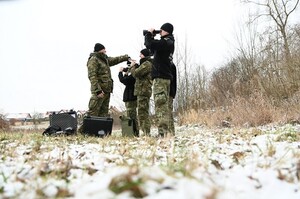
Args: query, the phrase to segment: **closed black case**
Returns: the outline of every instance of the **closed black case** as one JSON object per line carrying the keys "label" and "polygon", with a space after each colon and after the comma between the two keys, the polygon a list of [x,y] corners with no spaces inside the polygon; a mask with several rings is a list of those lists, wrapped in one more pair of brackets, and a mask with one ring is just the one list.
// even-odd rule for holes
{"label": "closed black case", "polygon": [[93,136],[102,137],[111,135],[112,131],[113,122],[113,118],[107,117],[102,117],[88,116],[83,119],[83,131],[82,133],[84,134]]}

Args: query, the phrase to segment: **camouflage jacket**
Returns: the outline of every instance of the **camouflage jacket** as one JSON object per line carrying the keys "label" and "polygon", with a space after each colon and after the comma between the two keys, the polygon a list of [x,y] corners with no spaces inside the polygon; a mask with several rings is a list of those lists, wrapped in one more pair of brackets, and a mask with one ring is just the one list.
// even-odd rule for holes
{"label": "camouflage jacket", "polygon": [[142,58],[140,61],[140,65],[138,66],[133,66],[131,69],[132,76],[136,78],[134,94],[137,96],[140,95],[140,96],[144,96],[151,97],[152,93],[152,80],[151,73],[153,65],[153,60],[149,57],[145,57],[147,58]]}
{"label": "camouflage jacket", "polygon": [[124,61],[128,60],[128,55],[126,55],[115,57],[109,57],[105,54],[99,53],[91,53],[87,63],[88,73],[88,77],[91,83],[91,93],[96,95],[98,94],[102,91],[105,93],[111,93],[113,89],[113,80],[112,80],[110,67],[120,63]]}

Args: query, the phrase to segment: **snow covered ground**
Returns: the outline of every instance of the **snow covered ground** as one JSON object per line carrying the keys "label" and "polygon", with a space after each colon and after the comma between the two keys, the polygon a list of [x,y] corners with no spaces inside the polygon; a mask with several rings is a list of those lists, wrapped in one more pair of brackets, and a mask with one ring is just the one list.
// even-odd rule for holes
{"label": "snow covered ground", "polygon": [[43,198],[76,198],[81,199],[90,198],[105,199],[114,198],[119,199],[136,198],[159,199],[264,199],[268,198],[277,199],[300,199],[300,125],[268,126],[258,128],[238,129],[232,128],[208,129],[195,125],[176,127],[177,135],[173,138],[151,138],[147,137],[133,138],[122,138],[118,132],[114,132],[112,136],[105,139],[79,136],[59,137],[44,137],[40,135],[32,134],[13,135],[0,132],[0,198],[24,198],[28,199]]}

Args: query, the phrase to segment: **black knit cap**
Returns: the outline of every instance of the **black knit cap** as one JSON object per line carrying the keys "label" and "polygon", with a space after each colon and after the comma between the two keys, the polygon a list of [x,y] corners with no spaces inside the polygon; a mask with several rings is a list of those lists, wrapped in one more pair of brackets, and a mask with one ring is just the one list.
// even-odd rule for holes
{"label": "black knit cap", "polygon": [[146,57],[150,56],[150,51],[146,48],[140,51],[140,53],[144,55]]}
{"label": "black knit cap", "polygon": [[94,52],[97,52],[103,49],[105,49],[105,48],[102,44],[98,43],[96,43],[94,47]]}
{"label": "black knit cap", "polygon": [[174,33],[173,32],[173,25],[170,23],[166,23],[162,25],[161,28],[163,30],[169,33],[170,34]]}

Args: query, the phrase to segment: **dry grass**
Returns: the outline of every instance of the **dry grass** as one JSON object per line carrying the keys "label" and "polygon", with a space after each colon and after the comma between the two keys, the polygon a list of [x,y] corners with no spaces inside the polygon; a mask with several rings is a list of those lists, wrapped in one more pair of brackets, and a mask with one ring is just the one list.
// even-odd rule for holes
{"label": "dry grass", "polygon": [[243,126],[250,127],[263,125],[271,123],[285,124],[288,123],[300,123],[300,102],[299,104],[300,95],[299,93],[292,98],[287,101],[283,101],[279,104],[275,106],[273,102],[269,99],[258,93],[256,93],[248,98],[242,98],[240,97],[233,100],[230,106],[226,107],[216,108],[212,110],[195,110],[193,109],[185,112],[179,116],[179,121],[180,125],[189,123],[198,124],[202,124],[210,127],[221,126],[229,127],[230,126],[236,126],[238,127]]}

